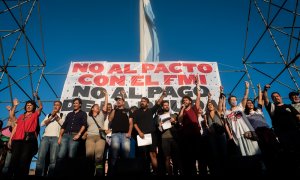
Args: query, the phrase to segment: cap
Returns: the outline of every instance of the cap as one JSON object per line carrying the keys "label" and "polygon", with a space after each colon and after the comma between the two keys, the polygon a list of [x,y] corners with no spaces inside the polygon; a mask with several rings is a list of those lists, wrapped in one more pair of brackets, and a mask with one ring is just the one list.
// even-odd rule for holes
{"label": "cap", "polygon": [[116,102],[118,99],[122,99],[124,102],[124,98],[121,96],[116,96],[115,98]]}
{"label": "cap", "polygon": [[289,93],[289,98],[290,98],[295,95],[297,95],[298,97],[299,93],[299,92],[294,91]]}

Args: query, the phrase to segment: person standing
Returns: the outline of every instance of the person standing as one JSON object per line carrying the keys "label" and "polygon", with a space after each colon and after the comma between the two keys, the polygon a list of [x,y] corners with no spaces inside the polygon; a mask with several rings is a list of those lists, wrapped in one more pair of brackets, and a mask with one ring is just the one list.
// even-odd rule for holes
{"label": "person standing", "polygon": [[[24,109],[26,111],[18,117],[17,122],[15,126],[12,131],[11,137],[8,143],[8,147],[12,149],[11,165],[9,168],[9,174],[13,176],[27,176],[29,172],[31,161],[34,155],[37,153],[38,147],[37,139],[39,127],[39,117],[43,107],[40,98],[37,93],[33,93],[38,102],[39,107],[36,109],[36,104],[34,100],[26,101]],[[18,100],[14,98],[13,103],[13,107],[11,110],[11,116],[15,113],[16,108],[19,104]],[[14,118],[13,116],[9,118]]]}
{"label": "person standing", "polygon": [[[137,132],[138,132],[138,136],[142,139],[144,139],[145,134],[151,134],[152,141],[151,145],[142,146],[138,146],[138,156],[139,156],[147,161],[145,162],[148,164],[147,160],[146,160],[148,156],[149,154],[150,156],[153,172],[155,175],[157,172],[157,165],[158,167],[157,158],[157,151],[158,141],[156,133],[156,122],[153,117],[157,112],[157,111],[160,107],[160,105],[166,95],[166,91],[164,89],[162,93],[162,94],[155,104],[152,108],[149,108],[149,99],[146,97],[142,97],[140,103],[140,108],[134,112],[133,116],[134,126]],[[146,170],[147,172],[149,166],[150,165],[146,165]]]}
{"label": "person standing", "polygon": [[275,161],[278,155],[279,149],[279,143],[274,132],[269,126],[266,121],[266,120],[262,111],[263,103],[262,93],[260,84],[257,85],[258,89],[258,104],[256,107],[255,104],[252,100],[248,99],[246,105],[244,112],[245,112],[246,116],[250,123],[253,127],[258,137],[258,143],[262,153],[262,157],[266,166],[267,173],[271,175],[274,171],[274,169],[276,166],[276,161]]}
{"label": "person standing", "polygon": [[103,92],[105,95],[105,101],[104,105],[101,111],[99,104],[94,104],[91,108],[88,114],[87,121],[88,127],[86,132],[87,136],[86,142],[85,147],[86,145],[86,155],[88,162],[89,172],[88,170],[89,175],[94,176],[104,176],[103,159],[104,152],[105,148],[105,137],[101,136],[100,133],[104,133],[102,135],[106,136],[105,130],[104,127],[104,122],[107,111],[108,95],[105,89]]}
{"label": "person standing", "polygon": [[239,173],[245,173],[251,170],[253,174],[257,174],[261,173],[261,162],[259,156],[261,153],[257,140],[257,136],[254,129],[248,120],[244,112],[245,107],[247,102],[249,91],[249,82],[245,81],[245,89],[244,96],[242,100],[238,105],[237,98],[232,95],[228,97],[228,103],[231,107],[225,111],[225,118],[230,128],[229,141],[234,143],[233,145],[237,146],[236,150],[232,156],[231,160],[232,166],[229,166],[229,168],[233,168],[234,170],[238,170]]}
{"label": "person standing", "polygon": [[4,143],[6,147],[4,147],[6,152],[6,155],[1,157],[1,158],[5,158],[5,161],[3,165],[3,168],[0,168],[1,172],[2,170],[2,175],[7,176],[7,175],[9,168],[11,160],[11,148],[10,150],[7,146],[7,144],[10,138],[12,130],[16,124],[17,118],[16,119],[15,114],[11,114],[11,111],[12,107],[8,105],[6,108],[8,110],[9,114],[9,118],[7,122],[4,134],[1,135],[5,135],[4,140],[3,138],[0,140],[4,141],[2,140],[6,141]]}
{"label": "person standing", "polygon": [[110,170],[109,168],[110,175],[116,175],[116,162],[119,157],[124,159],[129,157],[130,147],[130,142],[131,134],[133,126],[132,121],[128,116],[128,109],[125,108],[125,102],[124,95],[125,91],[122,91],[122,96],[119,96],[115,97],[116,105],[114,109],[111,112],[109,116],[109,120],[111,124],[112,131],[111,140],[111,155]]}
{"label": "person standing", "polygon": [[200,86],[199,79],[195,76],[196,88],[196,100],[194,106],[192,103],[192,99],[190,96],[186,95],[182,97],[181,103],[182,105],[178,117],[179,122],[182,124],[181,136],[180,149],[183,168],[183,175],[197,175],[196,162],[198,160],[198,168],[202,175],[206,174],[206,169],[205,165],[200,161],[205,161],[200,157],[204,155],[204,149],[199,146],[204,142],[201,135],[201,127],[198,120],[198,112],[201,112],[200,101],[201,94],[200,93]]}
{"label": "person standing", "polygon": [[248,97],[249,91],[249,84],[246,80],[245,85],[245,93],[241,103],[237,105],[237,99],[235,96],[231,96],[228,98],[228,102],[230,106],[230,109],[226,110],[225,114],[225,118],[226,118],[229,124],[231,129],[231,133],[232,137],[239,148],[242,156],[251,156],[260,154],[260,149],[259,149],[257,141],[250,140],[256,135],[254,129],[246,117],[244,113],[244,109],[246,105]]}
{"label": "person standing", "polygon": [[224,172],[226,162],[227,154],[227,145],[226,130],[230,127],[227,127],[227,123],[226,122],[225,124],[223,107],[225,102],[225,97],[222,92],[223,90],[222,85],[220,88],[220,93],[218,105],[217,108],[211,101],[211,96],[209,92],[205,116],[204,117],[207,127],[207,134],[206,134],[208,142],[208,164],[210,172],[210,174],[216,176],[220,176],[225,174],[225,170]]}
{"label": "person standing", "polygon": [[[59,146],[58,143],[57,143],[61,127],[65,119],[65,115],[64,114],[60,112],[62,106],[62,102],[60,101],[55,101],[53,105],[53,109],[51,113],[46,116],[45,119],[41,122],[41,126],[46,126],[42,140],[41,140],[39,149],[38,153],[38,157],[36,165],[36,170],[35,175],[40,176],[53,176],[54,174],[54,170],[56,162],[57,155],[59,150]],[[46,156],[49,151],[50,155],[50,162],[49,166],[48,175],[43,173],[48,171],[46,170],[45,172],[45,164]]]}
{"label": "person standing", "polygon": [[300,164],[300,131],[298,125],[300,121],[300,114],[292,105],[283,103],[281,95],[277,92],[273,92],[271,95],[273,102],[272,104],[269,100],[267,92],[271,85],[267,84],[264,88],[263,95],[264,103],[267,110],[271,118],[273,128],[276,135],[280,143],[282,150],[280,157],[280,165],[285,165],[281,167],[279,172],[283,173],[294,174],[299,171],[298,168]]}
{"label": "person standing", "polygon": [[103,158],[104,158],[103,164],[104,170],[104,174],[107,174],[109,166],[108,168],[108,166],[110,159],[110,153],[111,137],[112,132],[111,129],[111,124],[108,119],[110,114],[112,110],[112,105],[111,103],[107,103],[107,110],[104,122],[104,128],[106,135],[106,142],[104,152]]}
{"label": "person standing", "polygon": [[[176,118],[170,109],[169,102],[170,101],[163,101],[162,104],[162,108],[158,115],[158,121],[159,129],[161,132],[161,140],[162,152],[164,156],[165,164],[165,166],[168,176],[177,175],[178,172],[174,172],[177,171],[181,171],[181,168],[179,158],[179,149],[178,144],[174,136],[174,130],[172,133],[172,128],[175,129],[174,125],[177,123]],[[173,163],[173,167],[178,167],[176,168],[172,168],[171,163],[172,162]]]}
{"label": "person standing", "polygon": [[[87,113],[81,110],[82,100],[79,98],[75,98],[73,101],[73,111],[69,113],[68,113],[62,126],[60,132],[58,140],[59,148],[55,170],[55,175],[58,176],[74,176],[75,174],[80,172],[73,172],[77,164],[78,166],[78,162],[76,162],[76,157],[80,143],[81,137],[87,126]],[[63,166],[63,161],[65,157],[69,158],[68,161],[69,162],[67,166]],[[66,167],[70,169],[67,171],[62,171],[65,169],[62,167]]]}

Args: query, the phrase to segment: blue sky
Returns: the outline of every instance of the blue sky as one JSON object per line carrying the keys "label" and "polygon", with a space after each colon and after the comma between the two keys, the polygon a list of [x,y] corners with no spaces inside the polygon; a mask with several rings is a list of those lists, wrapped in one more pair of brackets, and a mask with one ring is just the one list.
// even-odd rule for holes
{"label": "blue sky", "polygon": [[[45,73],[67,73],[71,61],[91,61],[95,60],[114,61],[139,61],[139,11],[138,0],[88,0],[84,1],[72,0],[50,0],[40,1],[42,24],[41,28],[43,33],[45,54],[47,62]],[[167,61],[209,61],[218,62],[220,71],[243,70],[242,59],[244,52],[244,44],[246,37],[246,30],[249,1],[233,0],[226,1],[218,0],[151,0],[153,11],[156,17],[156,24],[160,48],[160,61]],[[256,52],[252,54],[250,60],[255,61],[280,61],[279,56],[269,36],[265,36]],[[250,25],[248,47],[252,46],[264,29],[261,19],[254,8]],[[38,16],[34,16],[28,24],[27,34],[39,52],[42,52],[39,22]],[[220,76],[226,93],[230,92],[240,78],[243,73],[227,73],[221,72]],[[58,76],[47,76],[55,91],[60,95],[65,79],[64,75]],[[52,100],[56,99],[43,81],[39,89],[41,98],[45,100]],[[263,86],[271,80],[252,70],[251,75],[254,85],[260,82]],[[265,66],[261,64],[260,69],[275,76],[281,70],[282,66],[271,65]],[[281,92],[285,98],[291,89],[284,88],[274,83],[272,90]],[[291,16],[282,14],[274,24],[281,25],[281,21],[286,22],[291,22]],[[242,97],[245,86],[242,82],[232,94]],[[285,74],[279,78],[294,87],[289,77]],[[24,58],[24,54],[20,53],[14,56],[12,63],[18,64],[18,58]],[[13,96],[24,100],[29,99],[22,95],[18,89]],[[45,103],[44,113],[51,112],[52,103]],[[11,18],[6,18],[4,25],[15,26]],[[288,39],[277,40],[280,45],[286,47]],[[263,6],[262,11],[266,15],[267,6],[262,2],[258,3]],[[7,114],[4,110],[4,103],[1,107],[2,114]],[[25,82],[24,84],[30,93],[30,87]],[[24,52],[24,47],[20,46],[18,50]],[[12,71],[20,72],[23,70],[17,69]],[[250,97],[254,97],[250,90]],[[33,61],[38,61],[33,56]],[[270,17],[275,15],[271,12]],[[289,104],[288,99],[284,101]],[[286,5],[290,7],[292,3]],[[279,33],[274,35],[278,37]],[[243,81],[248,79],[244,77]]]}

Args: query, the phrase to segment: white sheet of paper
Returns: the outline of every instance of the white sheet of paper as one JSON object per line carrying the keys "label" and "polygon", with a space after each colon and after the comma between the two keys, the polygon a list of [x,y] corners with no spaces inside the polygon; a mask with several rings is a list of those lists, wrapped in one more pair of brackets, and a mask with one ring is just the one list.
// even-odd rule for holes
{"label": "white sheet of paper", "polygon": [[160,132],[163,132],[163,130],[162,126],[159,126],[158,128]]}
{"label": "white sheet of paper", "polygon": [[167,118],[170,118],[170,113],[164,113],[166,114],[159,115],[159,117],[161,120],[161,121]]}
{"label": "white sheet of paper", "polygon": [[201,130],[200,128],[200,134],[203,135],[204,131],[203,132],[202,121],[204,121],[204,120],[201,115],[200,117],[199,115],[198,120]]}
{"label": "white sheet of paper", "polygon": [[137,135],[137,140],[138,146],[142,146],[151,145],[152,143],[152,137],[150,133],[148,134],[144,134],[144,138],[143,139],[139,137],[141,136]]}
{"label": "white sheet of paper", "polygon": [[162,124],[162,128],[165,130],[166,130],[172,127],[171,122],[169,120],[167,121]]}

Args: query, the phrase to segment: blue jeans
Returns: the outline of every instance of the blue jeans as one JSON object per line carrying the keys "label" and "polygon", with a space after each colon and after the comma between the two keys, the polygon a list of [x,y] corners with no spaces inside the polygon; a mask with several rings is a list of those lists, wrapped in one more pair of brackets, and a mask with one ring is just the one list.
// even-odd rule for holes
{"label": "blue jeans", "polygon": [[64,134],[62,138],[61,143],[59,146],[59,151],[57,157],[55,171],[55,176],[62,176],[60,177],[66,176],[70,176],[71,171],[74,172],[74,166],[75,168],[77,164],[75,160],[80,142],[78,139],[78,141],[74,141],[73,139],[74,135],[70,134]]}
{"label": "blue jeans", "polygon": [[136,151],[135,153],[136,146],[136,142],[132,137],[130,140],[130,149],[129,158],[135,158],[135,157]]}
{"label": "blue jeans", "polygon": [[128,138],[126,137],[126,133],[113,133],[111,137],[112,138],[111,141],[111,165],[114,166],[117,160],[119,155],[120,149],[121,147],[123,154],[122,152],[122,156],[123,158],[127,158],[129,157],[130,147],[130,138]]}
{"label": "blue jeans", "polygon": [[[62,138],[62,140],[60,146],[59,152],[57,158],[58,159],[62,159],[66,157],[67,156],[69,158],[75,158],[79,144],[79,141],[74,141],[73,138],[75,136],[68,134],[64,134]],[[68,156],[67,154],[68,152]]]}
{"label": "blue jeans", "polygon": [[38,157],[36,165],[36,173],[34,173],[38,176],[44,176],[45,168],[45,162],[46,156],[50,147],[50,162],[49,167],[48,176],[53,176],[55,166],[56,162],[57,155],[59,150],[59,147],[57,141],[58,141],[58,137],[56,137],[44,136],[41,141],[38,153]]}

